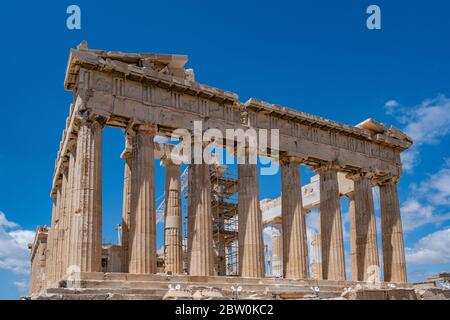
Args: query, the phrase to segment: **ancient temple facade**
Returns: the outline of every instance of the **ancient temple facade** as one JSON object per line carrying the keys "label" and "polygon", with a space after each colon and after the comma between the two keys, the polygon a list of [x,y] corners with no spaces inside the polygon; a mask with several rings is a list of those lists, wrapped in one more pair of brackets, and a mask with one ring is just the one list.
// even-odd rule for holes
{"label": "ancient temple facade", "polygon": [[[398,129],[386,126],[370,119],[355,126],[346,125],[252,98],[242,103],[236,94],[198,83],[191,69],[185,69],[187,56],[156,54],[131,54],[89,49],[85,43],[70,51],[65,80],[65,88],[74,94],[56,160],[51,193],[53,204],[51,226],[46,230],[42,229],[32,247],[32,294],[44,288],[63,287],[67,277],[75,272],[83,279],[103,279],[109,271],[115,279],[131,279],[133,275],[152,280],[159,274],[156,240],[155,159],[159,159],[166,168],[165,190],[166,202],[164,221],[164,273],[184,281],[219,282],[214,262],[210,165],[205,163],[189,163],[188,175],[187,249],[183,250],[180,178],[180,166],[172,157],[173,146],[155,142],[155,135],[171,137],[175,130],[183,129],[193,133],[194,121],[202,123],[203,130],[215,129],[225,133],[225,129],[264,129],[279,132],[278,152],[258,149],[258,156],[271,157],[276,153],[281,172],[281,218],[277,226],[277,271],[280,281],[309,281],[307,237],[301,187],[300,166],[308,166],[318,174],[320,190],[320,244],[320,280],[342,282],[349,281],[367,281],[373,269],[382,269],[385,283],[403,284],[407,282],[404,245],[397,186],[402,173],[400,154],[411,146],[412,140]],[[238,276],[243,285],[265,277],[263,226],[259,196],[257,164],[238,164],[237,205]],[[107,125],[125,130],[123,159],[124,171],[121,245],[113,251],[120,261],[110,270],[102,267],[102,131]],[[343,175],[353,182],[353,190],[347,194],[350,200],[352,279],[346,279],[339,183],[338,175]],[[372,189],[375,185],[380,189],[381,236],[378,240]],[[380,240],[382,252],[378,252]]]}

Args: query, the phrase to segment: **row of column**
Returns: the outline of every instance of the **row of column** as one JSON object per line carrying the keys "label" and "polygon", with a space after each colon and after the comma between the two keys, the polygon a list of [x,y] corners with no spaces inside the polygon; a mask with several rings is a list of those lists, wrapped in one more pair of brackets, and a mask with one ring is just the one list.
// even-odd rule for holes
{"label": "row of column", "polygon": [[[380,270],[375,214],[372,191],[373,183],[369,176],[365,174],[356,174],[347,176],[354,181],[354,190],[349,196],[350,238],[351,271],[353,280],[362,281],[368,280],[372,275]],[[320,175],[320,210],[319,214],[322,278],[332,280],[345,280],[345,265],[344,248],[339,190],[337,176],[338,168],[332,165],[326,165],[317,170]],[[384,281],[389,282],[405,283],[407,279],[402,227],[399,206],[396,180],[385,180],[377,183],[380,189],[382,245],[384,276]]]}
{"label": "row of column", "polygon": [[[307,241],[305,217],[303,212],[300,177],[300,161],[293,159],[286,159],[281,162],[282,178],[282,245],[283,277],[293,279],[304,279],[308,278],[307,255]],[[350,198],[351,247],[353,280],[365,281],[380,267],[377,239],[376,224],[372,190],[372,182],[366,174],[356,174],[350,177],[354,182],[354,191]],[[261,213],[259,206],[257,165],[244,164],[238,167],[239,177],[238,186],[239,197],[238,208],[239,222],[238,226],[239,264],[240,275],[244,277],[264,277],[264,269]],[[337,176],[338,168],[330,164],[320,167],[317,171],[320,175],[320,238],[322,279],[333,280],[346,280],[344,245],[339,189]],[[403,283],[407,281],[402,228],[398,199],[396,180],[387,180],[380,183],[382,243],[385,281]],[[190,273],[196,275],[212,275],[212,259],[209,251],[212,246],[210,223],[211,219],[209,199],[204,201],[191,194],[189,235],[193,235],[189,240],[189,248],[192,248],[189,265]],[[195,168],[189,173],[195,183],[189,186],[189,190],[195,189],[197,194],[209,194],[209,181],[196,179]],[[201,220],[195,217],[199,214],[210,218]],[[201,245],[203,249],[199,255],[196,245]],[[204,176],[209,171],[203,164]]]}
{"label": "row of column", "polygon": [[[102,122],[94,119],[80,119],[76,146],[69,154],[68,167],[63,171],[61,185],[54,196],[52,227],[49,236],[50,264],[49,280],[59,280],[71,266],[79,269],[79,271],[94,272],[101,270],[101,208]],[[127,130],[127,144],[132,146],[123,155],[125,162],[123,217],[123,271],[131,273],[156,273],[156,226],[154,172],[154,128],[144,126],[136,126]],[[283,277],[293,279],[306,279],[308,274],[307,261],[307,246],[305,216],[303,212],[300,176],[300,161],[293,158],[287,158],[281,161],[282,189],[282,243]],[[191,164],[189,168],[188,247],[188,272],[192,275],[204,276],[213,275],[214,256],[213,250],[210,173],[208,164]],[[240,164],[238,168],[238,214],[239,274],[244,277],[263,277],[265,273],[262,217],[259,204],[258,169],[256,164]],[[323,279],[345,280],[345,262],[337,169],[330,164],[317,169],[320,175],[320,224]],[[362,175],[354,175],[355,189],[350,204],[352,262],[352,273],[357,275],[357,280],[365,279],[369,266],[379,266],[375,219],[370,179]],[[406,276],[402,232],[396,183],[389,181],[380,185],[382,221],[382,243],[385,281],[406,282]],[[182,273],[181,195],[179,166],[169,161],[164,161],[166,168],[165,257],[167,271]]]}
{"label": "row of column", "polygon": [[75,145],[70,146],[67,160],[60,177],[61,181],[57,190],[52,196],[53,203],[52,216],[52,226],[49,231],[48,242],[48,249],[47,280],[50,284],[60,280],[65,274],[75,271],[101,271],[101,217],[102,200],[101,193],[102,136],[101,132],[103,125],[101,119],[79,118],[78,123],[79,128]]}

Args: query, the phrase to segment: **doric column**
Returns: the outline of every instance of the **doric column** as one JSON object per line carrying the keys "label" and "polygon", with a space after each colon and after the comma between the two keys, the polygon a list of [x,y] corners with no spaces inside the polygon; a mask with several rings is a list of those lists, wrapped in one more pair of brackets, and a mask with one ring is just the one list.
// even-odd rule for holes
{"label": "doric column", "polygon": [[282,178],[282,221],[283,273],[284,277],[290,279],[306,279],[308,274],[307,259],[307,240],[305,216],[303,212],[300,173],[300,161],[293,159],[281,160]]}
{"label": "doric column", "polygon": [[271,235],[272,241],[272,275],[278,277],[283,277],[283,254],[282,231],[282,226],[279,224],[272,224],[272,231]]}
{"label": "doric column", "polygon": [[73,210],[71,222],[69,268],[73,271],[78,270],[82,272],[101,272],[102,225],[102,129],[103,123],[96,119],[90,119],[82,117],[78,119],[78,124],[79,128],[77,136],[75,169],[74,171]]}
{"label": "doric column", "polygon": [[56,255],[57,247],[56,242],[57,244],[57,234],[56,229],[57,231],[58,209],[58,195],[60,194],[59,187],[53,195],[52,193],[52,216],[51,227],[48,232],[48,246],[47,250],[48,254],[47,255],[48,257],[46,274],[48,286],[51,286],[53,281],[55,281],[55,265],[54,258]]}
{"label": "doric column", "polygon": [[264,277],[265,273],[264,262],[264,251],[262,217],[259,203],[258,172],[257,164],[246,164],[238,164],[238,174],[239,178],[238,183],[238,229],[239,259],[238,259],[240,275],[243,277],[251,277],[253,278]]}
{"label": "doric column", "polygon": [[368,177],[364,174],[357,174],[348,176],[354,181],[354,208],[350,207],[351,239],[352,244],[355,248],[350,250],[355,254],[352,258],[356,258],[356,262],[352,262],[352,278],[359,281],[368,280],[372,273],[376,271],[379,275],[379,258],[377,240],[376,223],[372,190],[372,183]]}
{"label": "doric column", "polygon": [[63,255],[62,276],[65,276],[67,273],[67,269],[70,265],[69,264],[69,257],[71,249],[70,247],[71,241],[70,242],[72,217],[74,213],[74,206],[73,195],[75,191],[75,173],[76,153],[74,145],[73,147],[69,149],[68,172],[68,179],[66,193],[66,205],[64,223],[64,237],[63,250],[62,257]]}
{"label": "doric column", "polygon": [[320,238],[320,234],[316,233],[312,233],[311,246],[312,263],[311,272],[311,278],[315,280],[321,280],[323,275],[322,270],[321,261]]}
{"label": "doric column", "polygon": [[166,167],[165,188],[165,201],[164,224],[164,251],[165,271],[175,274],[181,274],[183,271],[183,258],[182,235],[181,187],[180,166],[168,159],[164,159],[160,162]]}
{"label": "doric column", "polygon": [[357,256],[356,233],[356,226],[355,209],[355,205],[354,192],[350,193],[346,194],[346,196],[349,200],[349,211],[350,233],[350,252],[351,270],[351,274],[353,282],[358,280],[358,273]]}
{"label": "doric column", "polygon": [[320,175],[320,231],[323,280],[345,280],[346,276],[345,271],[345,262],[343,238],[342,220],[341,215],[339,190],[337,176],[337,168],[331,164],[327,164],[317,170]]}
{"label": "doric column", "polygon": [[121,155],[121,157],[124,161],[124,179],[123,183],[122,216],[122,225],[121,229],[122,233],[121,243],[122,261],[122,272],[128,273],[129,261],[129,235],[130,227],[131,205],[131,178],[132,156],[132,143],[130,134],[126,133],[125,149]]}
{"label": "doric column", "polygon": [[156,221],[154,179],[154,128],[150,127],[139,126],[135,129],[135,133],[132,139],[132,158],[131,181],[131,206],[129,236],[129,273],[140,274],[147,274],[156,273]]}
{"label": "doric column", "polygon": [[55,268],[56,281],[62,280],[60,279],[65,273],[64,264],[65,266],[64,260],[67,258],[64,256],[65,238],[65,227],[67,216],[67,212],[68,208],[67,204],[69,199],[68,184],[68,169],[67,165],[62,169],[61,188],[61,192],[59,196],[61,200],[60,202],[57,226],[57,240],[55,254],[56,252],[55,261]]}
{"label": "doric column", "polygon": [[210,276],[214,274],[214,259],[213,248],[212,225],[211,198],[211,185],[209,164],[190,164],[188,171],[188,191],[189,189],[188,209],[188,274],[196,276]]}
{"label": "doric column", "polygon": [[404,247],[402,225],[399,204],[397,186],[397,182],[395,179],[384,182],[379,185],[381,206],[381,223],[382,243],[383,253],[384,275],[384,279],[386,282],[407,283],[406,267]]}
{"label": "doric column", "polygon": [[188,207],[188,274],[196,276],[212,276],[214,272],[213,238],[212,233],[211,191],[210,168],[209,164],[190,164],[188,171],[188,193],[189,191]]}

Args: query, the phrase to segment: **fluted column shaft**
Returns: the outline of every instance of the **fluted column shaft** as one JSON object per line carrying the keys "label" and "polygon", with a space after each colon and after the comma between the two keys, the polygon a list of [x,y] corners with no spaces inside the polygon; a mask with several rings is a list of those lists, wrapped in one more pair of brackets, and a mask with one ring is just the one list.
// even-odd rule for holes
{"label": "fluted column shaft", "polygon": [[283,274],[285,278],[292,279],[306,279],[308,274],[307,259],[307,240],[305,216],[303,212],[300,173],[300,163],[295,160],[287,160],[281,162],[282,176],[282,229],[283,263]]}
{"label": "fluted column shaft", "polygon": [[357,282],[358,278],[358,272],[357,255],[356,232],[356,224],[355,205],[354,192],[345,195],[349,198],[349,210],[350,238],[350,254],[351,270],[352,280]]}
{"label": "fluted column shaft", "polygon": [[379,257],[377,239],[376,223],[372,189],[372,183],[366,176],[362,175],[363,176],[354,177],[354,201],[355,209],[354,220],[355,226],[354,228],[355,232],[357,279],[358,281],[366,280],[370,277],[371,273],[375,271],[374,268],[379,268]]}
{"label": "fluted column shaft", "polygon": [[271,235],[272,241],[272,275],[279,277],[283,276],[283,253],[282,226],[278,224],[274,224],[272,227],[272,231]]}
{"label": "fluted column shaft", "polygon": [[164,245],[165,267],[165,272],[171,272],[174,274],[179,274],[183,272],[183,259],[182,236],[182,225],[181,202],[181,189],[180,166],[172,163],[170,161],[166,164],[165,191],[165,204],[164,227]]}
{"label": "fluted column shaft", "polygon": [[74,186],[72,203],[73,211],[71,219],[69,268],[78,268],[82,272],[97,272],[101,271],[102,227],[102,134],[102,126],[98,121],[83,118],[79,120],[79,129],[77,139],[76,151],[77,153],[74,171]]}
{"label": "fluted column shaft", "polygon": [[190,164],[188,171],[188,185],[189,194],[188,213],[188,271],[190,275],[201,276],[211,276],[214,272],[214,260],[213,247],[212,224],[211,197],[210,165],[205,164]]}
{"label": "fluted column shaft", "polygon": [[46,272],[46,276],[49,287],[53,281],[55,281],[56,276],[55,275],[56,263],[54,262],[56,254],[57,248],[57,232],[58,210],[58,197],[60,193],[59,188],[52,198],[53,203],[52,208],[52,218],[51,227],[48,232],[48,250],[47,248],[48,256],[47,267]]}
{"label": "fluted column shaft", "polygon": [[132,156],[131,183],[131,206],[129,236],[129,273],[142,274],[147,274],[156,273],[156,220],[155,201],[154,178],[154,146],[153,142],[154,134],[155,133],[138,129],[133,137]]}
{"label": "fluted column shaft", "polygon": [[258,168],[256,164],[238,164],[238,174],[239,178],[238,183],[238,220],[239,268],[241,277],[254,277],[252,278],[264,277],[265,273],[264,262],[264,251],[262,219],[259,203],[258,172]]}
{"label": "fluted column shaft", "polygon": [[333,167],[328,165],[319,169],[320,177],[320,232],[321,246],[322,264],[323,280],[345,280],[346,276],[345,271],[345,262],[343,238],[342,220],[341,215],[339,191],[337,176],[337,170]]}
{"label": "fluted column shaft", "polygon": [[76,151],[74,149],[69,152],[68,174],[68,178],[66,194],[66,205],[64,223],[64,234],[63,251],[62,255],[63,259],[62,270],[62,276],[65,276],[67,273],[67,269],[70,265],[70,261],[71,243],[71,233],[72,225],[71,227],[73,212],[74,214],[74,204],[75,180]]}
{"label": "fluted column shaft", "polygon": [[384,278],[385,282],[406,283],[407,281],[406,267],[404,247],[402,226],[398,196],[397,185],[395,181],[391,181],[380,184],[379,188],[380,190],[381,212],[381,221],[382,243],[383,252]]}
{"label": "fluted column shaft", "polygon": [[323,277],[321,261],[320,239],[320,234],[314,233],[312,234],[311,245],[312,260],[313,262],[312,266],[311,275],[312,279],[317,280],[321,280]]}
{"label": "fluted column shaft", "polygon": [[129,235],[130,227],[131,205],[131,175],[132,157],[131,152],[125,152],[121,155],[124,161],[124,176],[123,187],[122,220],[122,237],[121,241],[122,253],[122,272],[127,273],[129,265]]}
{"label": "fluted column shaft", "polygon": [[55,261],[55,273],[56,279],[58,282],[65,273],[64,266],[64,261],[66,258],[64,255],[65,231],[65,227],[67,216],[68,205],[69,195],[68,189],[69,185],[68,180],[68,168],[65,168],[62,173],[61,184],[60,202],[57,226],[57,238],[56,247],[55,254],[56,252]]}

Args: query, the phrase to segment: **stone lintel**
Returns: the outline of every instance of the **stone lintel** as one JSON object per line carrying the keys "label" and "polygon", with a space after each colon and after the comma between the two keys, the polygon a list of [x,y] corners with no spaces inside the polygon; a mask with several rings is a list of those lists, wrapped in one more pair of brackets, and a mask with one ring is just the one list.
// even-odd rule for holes
{"label": "stone lintel", "polygon": [[[78,79],[81,67],[90,70],[100,70],[106,73],[122,74],[123,78],[142,83],[145,82],[196,96],[200,96],[210,100],[230,103],[240,109],[259,112],[269,113],[281,118],[296,121],[318,127],[326,127],[331,131],[338,132],[358,138],[363,138],[378,143],[405,150],[412,144],[412,140],[396,128],[387,129],[384,125],[376,123],[377,130],[372,130],[373,125],[369,127],[362,125],[367,121],[375,123],[372,119],[367,120],[357,127],[346,125],[308,114],[252,98],[244,103],[239,102],[236,94],[188,80],[185,72],[171,75],[153,66],[144,66],[150,55],[138,54],[128,54],[95,50],[79,50],[71,49],[66,74],[65,85],[68,90],[74,90],[78,85]],[[154,54],[150,56],[158,56]],[[183,69],[179,67],[175,69]]]}

